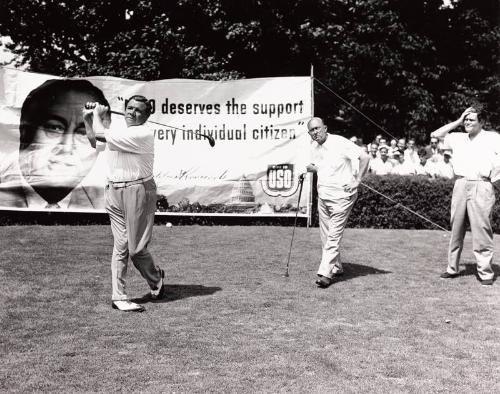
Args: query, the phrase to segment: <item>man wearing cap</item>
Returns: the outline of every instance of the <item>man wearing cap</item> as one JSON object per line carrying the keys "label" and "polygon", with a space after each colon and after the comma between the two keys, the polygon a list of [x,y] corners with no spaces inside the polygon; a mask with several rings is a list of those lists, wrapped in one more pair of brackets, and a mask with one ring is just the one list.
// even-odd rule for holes
{"label": "man wearing cap", "polygon": [[394,166],[391,171],[391,174],[404,176],[415,175],[415,169],[412,163],[408,163],[404,158],[404,154],[405,153],[400,150],[396,150],[394,153],[394,159],[395,163]]}
{"label": "man wearing cap", "polygon": [[343,232],[352,208],[357,198],[357,188],[362,178],[368,169],[369,157],[361,148],[345,138],[334,134],[328,134],[326,126],[321,118],[314,117],[307,124],[309,134],[312,140],[311,145],[311,163],[307,167],[307,171],[316,172],[318,176],[317,188],[318,192],[318,208],[321,240],[323,248],[321,262],[317,274],[319,278],[316,282],[318,287],[325,288],[332,285],[334,275],[341,275],[343,271],[339,250]]}
{"label": "man wearing cap", "polygon": [[154,221],[154,213],[156,209],[156,186],[153,176],[154,148],[154,132],[145,124],[151,113],[151,105],[145,97],[136,95],[127,100],[125,104],[125,116],[126,128],[109,128],[109,107],[96,103],[87,103],[83,113],[87,136],[92,146],[96,146],[96,140],[106,142],[106,151],[108,166],[108,184],[105,189],[106,210],[109,214],[114,241],[111,265],[112,273],[112,307],[121,311],[132,312],[144,312],[143,306],[130,301],[127,295],[125,281],[129,257],[149,286],[151,299],[158,299],[163,296],[165,289],[163,284],[164,272],[154,262],[147,246],[151,239]]}
{"label": "man wearing cap", "polygon": [[436,163],[436,176],[439,177],[444,178],[453,179],[455,175],[451,161],[452,153],[448,150],[447,150],[442,153],[443,159],[443,160]]}
{"label": "man wearing cap", "polygon": [[[453,150],[453,166],[457,178],[453,190],[451,206],[451,234],[448,253],[448,263],[447,270],[441,275],[441,279],[451,279],[459,276],[459,261],[463,246],[463,242],[466,230],[466,215],[469,219],[472,235],[473,251],[476,259],[478,276],[482,285],[493,285],[494,273],[492,269],[493,251],[493,233],[491,223],[491,215],[495,200],[495,196],[491,177],[500,153],[500,135],[494,132],[483,130],[484,114],[480,105],[476,105],[466,109],[458,119],[443,126],[431,133],[431,137],[444,139],[444,148]],[[463,124],[466,133],[449,133]]]}
{"label": "man wearing cap", "polygon": [[415,171],[416,175],[421,175],[429,177],[434,178],[436,174],[436,170],[435,165],[429,158],[426,148],[423,147],[418,149],[419,163],[415,167]]}
{"label": "man wearing cap", "polygon": [[378,149],[381,156],[371,162],[370,167],[371,173],[378,175],[386,175],[392,172],[393,165],[392,161],[388,158],[388,145],[380,145]]}

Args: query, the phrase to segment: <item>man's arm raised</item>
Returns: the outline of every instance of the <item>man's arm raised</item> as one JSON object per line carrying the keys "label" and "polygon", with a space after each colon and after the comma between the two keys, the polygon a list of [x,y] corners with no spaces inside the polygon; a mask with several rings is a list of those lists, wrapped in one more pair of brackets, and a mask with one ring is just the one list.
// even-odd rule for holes
{"label": "man's arm raised", "polygon": [[473,107],[469,107],[464,111],[460,117],[460,118],[441,127],[432,132],[430,136],[433,137],[443,140],[448,133],[463,124],[465,117],[470,113],[475,111]]}

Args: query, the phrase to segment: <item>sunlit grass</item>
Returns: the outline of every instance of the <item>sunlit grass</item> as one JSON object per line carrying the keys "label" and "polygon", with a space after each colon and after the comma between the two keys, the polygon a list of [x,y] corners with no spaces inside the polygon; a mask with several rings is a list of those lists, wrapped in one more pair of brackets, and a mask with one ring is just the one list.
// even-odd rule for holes
{"label": "sunlit grass", "polygon": [[[145,304],[147,311],[141,314],[125,314],[111,309],[109,260],[112,244],[109,226],[15,226],[1,228],[0,288],[2,295],[0,343],[0,392],[8,392],[248,392],[359,392],[495,392],[500,390],[500,281],[487,288],[476,280],[469,235],[463,252],[464,274],[455,280],[439,280],[439,275],[445,268],[447,240],[443,232],[429,231],[347,229],[344,240],[343,258],[346,272],[342,279],[326,290],[315,288],[314,281],[320,255],[319,229],[296,228],[289,278],[283,278],[292,227],[156,226],[151,250],[159,264],[166,270],[168,294],[162,302]],[[146,293],[147,287],[131,263],[129,271],[129,293],[137,298]]]}

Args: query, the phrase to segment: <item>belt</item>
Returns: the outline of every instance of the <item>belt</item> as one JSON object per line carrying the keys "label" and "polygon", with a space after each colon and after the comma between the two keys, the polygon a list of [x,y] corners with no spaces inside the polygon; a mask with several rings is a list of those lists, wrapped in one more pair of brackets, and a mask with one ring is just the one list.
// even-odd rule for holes
{"label": "belt", "polygon": [[143,178],[131,181],[125,181],[117,182],[109,181],[109,185],[113,187],[114,188],[122,188],[127,187],[133,185],[141,184],[153,179],[153,175],[150,175],[150,176]]}
{"label": "belt", "polygon": [[482,181],[491,182],[491,179],[488,177],[469,178],[462,176],[458,176],[457,174],[456,179],[465,179],[467,181]]}

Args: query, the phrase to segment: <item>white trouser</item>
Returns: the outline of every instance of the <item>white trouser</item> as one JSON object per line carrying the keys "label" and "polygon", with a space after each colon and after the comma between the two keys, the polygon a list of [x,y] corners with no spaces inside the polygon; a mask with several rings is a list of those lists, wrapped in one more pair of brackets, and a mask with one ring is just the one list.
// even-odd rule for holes
{"label": "white trouser", "polygon": [[340,259],[340,244],[349,215],[357,198],[357,192],[349,197],[337,199],[325,200],[318,198],[318,206],[320,233],[322,244],[322,259],[317,274],[330,278],[336,273],[342,270],[342,265]]}
{"label": "white trouser", "polygon": [[129,257],[142,276],[151,288],[155,288],[161,279],[160,269],[155,265],[152,257],[147,248],[151,239],[154,221],[154,215],[156,208],[156,185],[153,179],[145,182],[125,187],[118,188],[108,185],[105,190],[106,209],[109,214],[114,241],[114,245],[111,263],[112,277],[112,300],[127,300],[125,281]]}
{"label": "white trouser", "polygon": [[455,181],[452,198],[451,207],[451,234],[448,253],[448,263],[447,272],[451,274],[455,274],[459,272],[459,262],[462,250],[466,227],[465,218],[468,216],[471,228],[473,248],[473,252],[476,259],[478,276],[483,280],[492,279],[494,275],[491,265],[493,257],[493,233],[491,223],[491,215],[495,200],[495,194],[491,182],[481,180],[471,181],[461,178]]}

